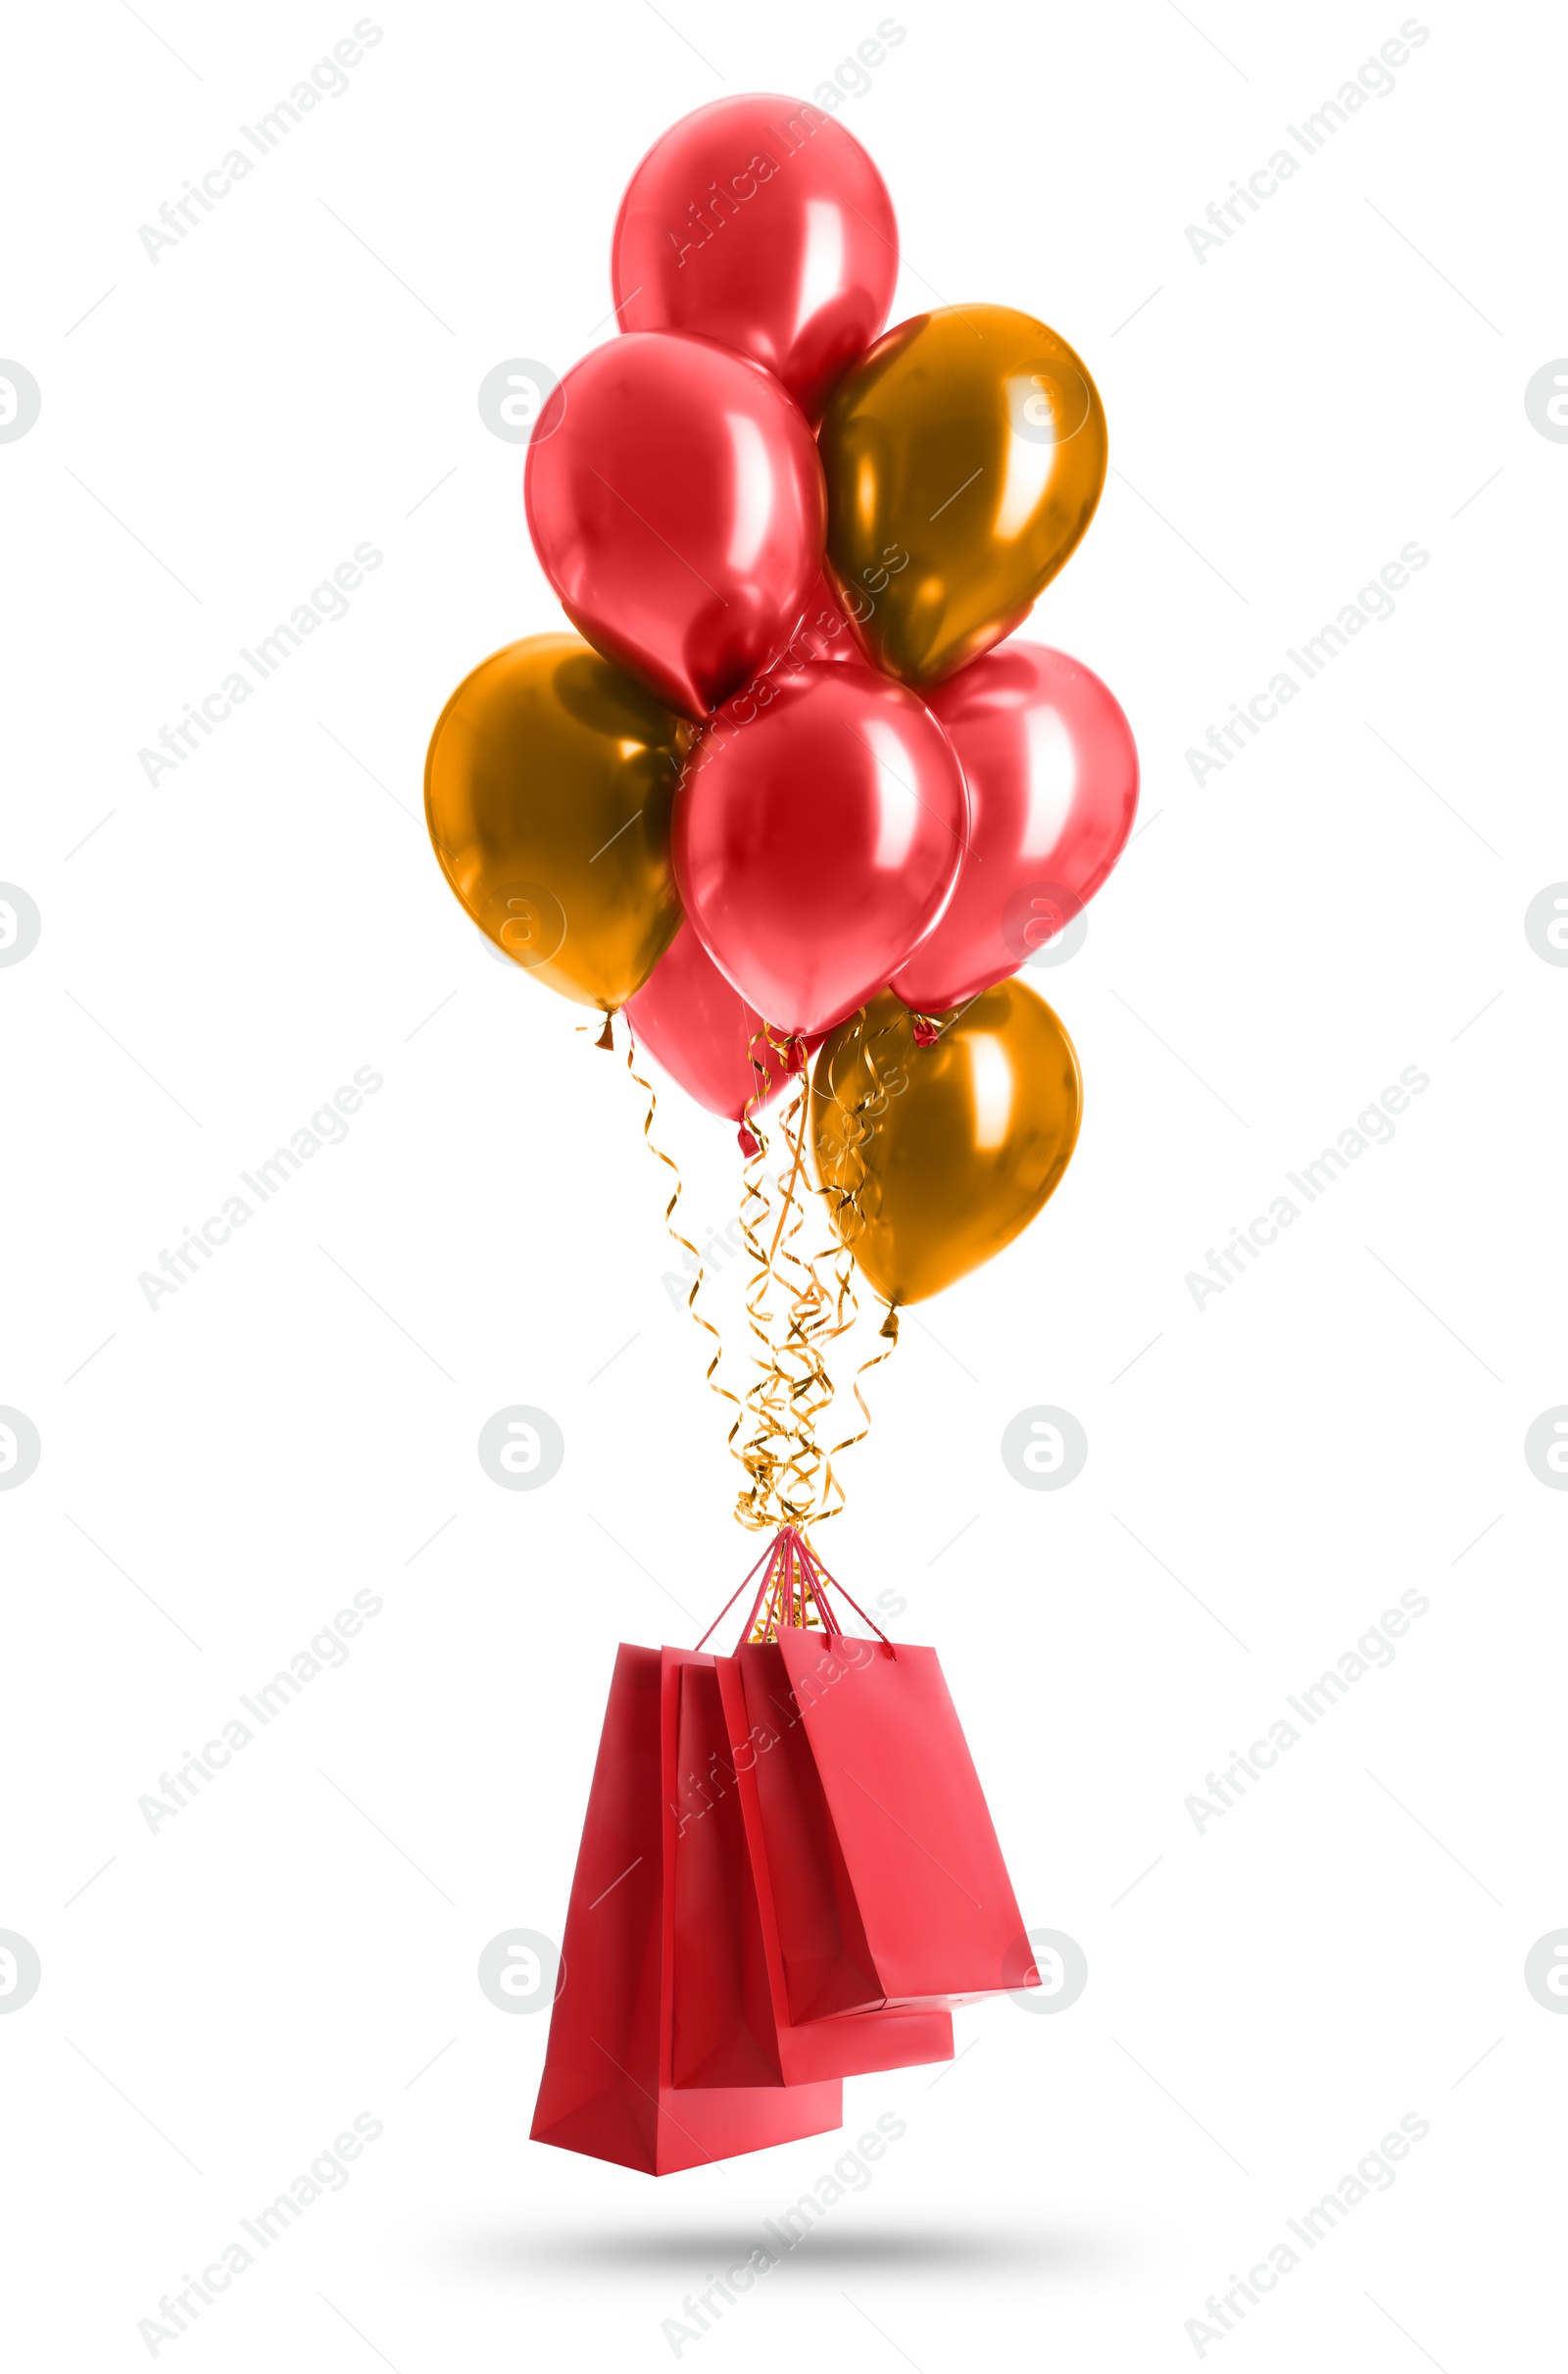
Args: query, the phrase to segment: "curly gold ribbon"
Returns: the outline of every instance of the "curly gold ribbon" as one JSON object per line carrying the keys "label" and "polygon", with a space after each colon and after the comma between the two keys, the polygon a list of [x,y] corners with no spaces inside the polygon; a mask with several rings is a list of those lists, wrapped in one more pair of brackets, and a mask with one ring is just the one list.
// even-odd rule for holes
{"label": "curly gold ribbon", "polygon": [[631,1080],[647,1095],[648,1107],[641,1128],[645,1144],[653,1155],[673,1173],[674,1185],[664,1212],[667,1234],[696,1261],[696,1271],[687,1300],[687,1309],[693,1320],[712,1338],[714,1349],[706,1372],[706,1381],[713,1394],[730,1402],[738,1413],[730,1437],[741,1424],[742,1407],[737,1396],[715,1379],[723,1355],[723,1342],[718,1330],[696,1306],[705,1275],[702,1258],[697,1248],[674,1223],[674,1214],[684,1188],[678,1165],[653,1139],[651,1132],[658,1102],[652,1085],[635,1069],[635,1045],[629,1033],[625,1063]]}
{"label": "curly gold ribbon", "polygon": [[[858,1055],[862,1053],[870,1082],[850,1110],[845,1124],[845,1153],[854,1157],[859,1173],[847,1184],[840,1183],[820,1189],[832,1220],[836,1242],[831,1248],[839,1287],[840,1309],[846,1296],[853,1308],[845,1326],[852,1324],[858,1308],[853,1282],[854,1271],[853,1245],[867,1220],[861,1198],[869,1172],[862,1150],[869,1143],[876,1122],[904,1082],[898,1066],[884,1072],[877,1052],[895,1025],[893,1017],[867,1035],[867,1011],[862,1008],[858,1018]],[[873,1419],[860,1385],[871,1369],[890,1359],[900,1337],[897,1308],[889,1303],[880,1332],[888,1347],[862,1360],[851,1384],[862,1422],[858,1430],[835,1443],[826,1454],[824,1466],[823,1516],[836,1515],[846,1503],[834,1461],[866,1439]],[[826,1093],[837,1097],[836,1067],[830,1063]],[[829,1492],[839,1495],[836,1508],[826,1507]]]}
{"label": "curly gold ribbon", "polygon": [[[741,1129],[755,1147],[743,1169],[740,1225],[753,1270],[744,1298],[752,1338],[754,1378],[743,1399],[715,1377],[725,1351],[719,1331],[697,1306],[706,1273],[697,1248],[674,1223],[683,1185],[678,1165],[651,1136],[658,1102],[651,1084],[636,1070],[634,1046],[627,1046],[627,1072],[649,1099],[642,1133],[650,1151],[675,1177],[664,1216],[667,1232],[697,1265],[687,1309],[713,1344],[705,1381],[735,1410],[726,1445],[746,1474],[734,1510],[746,1528],[785,1536],[840,1513],[846,1501],[835,1461],[865,1439],[872,1420],[860,1380],[889,1358],[898,1335],[897,1313],[890,1305],[882,1330],[888,1347],[862,1361],[851,1384],[862,1423],[825,1451],[816,1428],[836,1397],[824,1353],[854,1326],[859,1314],[852,1246],[865,1219],[859,1197],[869,1172],[860,1152],[899,1082],[896,1071],[883,1072],[876,1052],[892,1024],[883,1024],[862,1046],[871,1082],[847,1116],[848,1149],[858,1161],[858,1175],[848,1186],[814,1187],[807,1175],[806,1145],[810,1081],[805,1073],[777,1122],[775,1174],[760,1111],[771,1084],[761,1046],[788,1069],[793,1046],[764,1025],[751,1039],[755,1090],[744,1111]],[[813,1250],[800,1247],[809,1205],[820,1195],[832,1223],[829,1241]],[[808,1621],[809,1590],[798,1595],[802,1616]]]}
{"label": "curly gold ribbon", "polygon": [[[812,1274],[794,1245],[806,1220],[803,1191],[806,1092],[798,1088],[781,1118],[781,1136],[790,1161],[775,1180],[767,1169],[767,1139],[760,1133],[757,1114],[766,1084],[766,1072],[760,1064],[757,1091],[748,1106],[746,1119],[761,1150],[746,1164],[740,1225],[756,1269],[745,1296],[757,1375],[745,1399],[753,1431],[737,1454],[748,1471],[749,1485],[739,1496],[736,1512],[740,1522],[756,1530],[797,1523],[813,1511],[820,1456],[815,1439],[815,1419],[831,1401],[833,1389],[813,1340],[816,1331]],[[783,1057],[787,1050],[768,1032],[765,1042]],[[788,1311],[777,1309],[775,1295],[790,1295]],[[763,1247],[762,1231],[772,1217],[771,1240]],[[753,1039],[754,1052],[765,1034],[759,1032]]]}
{"label": "curly gold ribbon", "polygon": [[[768,1076],[757,1051],[761,1044],[788,1063],[789,1044],[763,1029],[751,1042],[758,1086],[744,1119],[760,1149],[744,1175],[740,1225],[755,1269],[746,1298],[757,1374],[745,1400],[753,1430],[736,1452],[749,1478],[737,1501],[737,1519],[752,1529],[779,1529],[825,1521],[845,1507],[844,1489],[834,1461],[865,1438],[871,1418],[859,1380],[891,1353],[891,1347],[862,1362],[852,1387],[863,1421],[859,1429],[826,1450],[817,1439],[817,1425],[836,1398],[825,1350],[853,1327],[859,1313],[850,1245],[863,1220],[858,1198],[867,1170],[843,1193],[812,1188],[805,1176],[805,1143],[810,1083],[805,1080],[781,1116],[780,1133],[790,1162],[774,1178],[759,1113]],[[871,1048],[867,1050],[872,1087],[852,1115],[853,1147],[868,1138],[873,1114],[886,1107],[888,1085]],[[822,1194],[834,1225],[827,1244],[802,1251],[808,1202]],[[787,1311],[774,1308],[775,1288],[791,1297]]]}

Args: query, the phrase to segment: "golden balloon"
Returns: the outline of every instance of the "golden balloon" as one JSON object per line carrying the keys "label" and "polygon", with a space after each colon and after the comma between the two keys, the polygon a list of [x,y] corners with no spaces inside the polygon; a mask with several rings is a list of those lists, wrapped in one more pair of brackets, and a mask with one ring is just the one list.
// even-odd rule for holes
{"label": "golden balloon", "polygon": [[682,919],[669,850],[669,816],[690,728],[626,675],[571,633],[525,638],[495,653],[468,675],[449,700],[432,734],[425,771],[426,824],[444,874],[470,916],[517,964],[567,998],[613,1014],[643,985]]}
{"label": "golden balloon", "polygon": [[1079,356],[1050,327],[1009,308],[977,306],[937,310],[897,326],[872,346],[833,395],[818,437],[829,492],[828,562],[858,634],[872,663],[916,688],[940,683],[1015,629],[1084,535],[1100,498],[1106,468],[1106,429],[1100,397]]}
{"label": "golden balloon", "polygon": [[1035,1218],[1060,1180],[1074,1150],[1081,1118],[1082,1085],[1075,1050],[1056,1014],[1029,988],[1015,978],[989,989],[943,1025],[934,1045],[916,1045],[911,1014],[890,990],[833,1031],[815,1056],[810,1102],[812,1143],[818,1175],[837,1230],[874,1290],[896,1308],[934,1295],[1001,1251]]}

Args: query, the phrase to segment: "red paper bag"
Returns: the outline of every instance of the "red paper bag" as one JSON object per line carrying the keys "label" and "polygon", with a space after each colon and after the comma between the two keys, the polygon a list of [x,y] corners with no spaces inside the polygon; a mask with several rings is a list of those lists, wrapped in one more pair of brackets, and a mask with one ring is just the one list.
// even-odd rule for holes
{"label": "red paper bag", "polygon": [[878,2010],[887,2003],[810,1746],[777,1641],[743,1645],[721,1670],[723,1691],[743,1813],[751,1835],[753,1859],[778,1952],[788,2014],[795,2023],[820,2023]]}
{"label": "red paper bag", "polygon": [[796,2026],[791,2020],[783,1962],[770,1892],[759,1893],[753,1867],[761,1837],[745,1816],[736,1760],[722,1694],[728,1661],[666,1648],[663,1654],[665,1737],[674,1752],[666,1773],[673,1873],[673,2075],[676,2088],[786,2085],[953,2058],[952,2018],[945,2010],[876,2010],[829,2022]]}
{"label": "red paper bag", "polygon": [[891,2003],[956,2003],[1040,1982],[986,1801],[934,1649],[899,1643],[896,1649],[838,1635],[826,1651],[819,1635],[784,1628],[777,1647],[797,1702],[883,2002]]}
{"label": "red paper bag", "polygon": [[805,2085],[717,2086],[678,2092],[673,2081],[672,2001],[674,1870],[666,1834],[674,1824],[662,1783],[665,1762],[661,1655],[623,1644],[618,1651],[571,1893],[563,1951],[564,1977],[554,2009],[531,2138],[658,2175],[837,2128],[842,2122],[842,2085],[836,2078]]}
{"label": "red paper bag", "polygon": [[[745,1641],[721,1673],[743,1808],[753,1833],[760,1891],[776,1929],[790,2017],[796,2023],[834,2020],[879,2006],[945,2006],[1040,1983],[978,1777],[933,1649],[845,1636],[832,1609],[829,1579],[803,1540],[785,1529],[758,1596],[772,1592],[764,1626],[774,1638]],[[813,1610],[823,1628],[806,1628]]]}

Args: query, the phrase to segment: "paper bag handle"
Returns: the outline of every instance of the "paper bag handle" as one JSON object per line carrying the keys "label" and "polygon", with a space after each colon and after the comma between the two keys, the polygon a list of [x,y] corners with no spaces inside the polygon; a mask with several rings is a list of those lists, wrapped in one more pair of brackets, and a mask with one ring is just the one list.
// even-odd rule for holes
{"label": "paper bag handle", "polygon": [[845,1600],[896,1658],[895,1646],[838,1580],[829,1573],[798,1528],[786,1525],[743,1581],[696,1646],[700,1650],[760,1570],[760,1579],[736,1648],[751,1638],[766,1602],[770,1628],[775,1628],[779,1616],[791,1616],[809,1600],[819,1611],[826,1639],[841,1637],[843,1628],[828,1594],[829,1587],[842,1593]]}

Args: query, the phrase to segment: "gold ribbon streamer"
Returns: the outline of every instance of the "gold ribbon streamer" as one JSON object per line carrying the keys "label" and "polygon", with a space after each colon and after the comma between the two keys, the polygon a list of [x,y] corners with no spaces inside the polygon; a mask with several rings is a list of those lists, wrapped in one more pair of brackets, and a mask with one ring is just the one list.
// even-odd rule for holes
{"label": "gold ribbon streamer", "polygon": [[[861,1150],[869,1142],[876,1118],[886,1110],[890,1095],[901,1091],[906,1082],[900,1066],[884,1074],[876,1052],[894,1026],[890,1020],[866,1036],[866,1009],[860,1009],[858,1033],[871,1082],[851,1111],[847,1148],[857,1159],[859,1175],[849,1188],[821,1188],[835,1227],[835,1242],[831,1249],[838,1280],[841,1311],[846,1294],[852,1307],[846,1325],[852,1324],[858,1307],[854,1288],[853,1243],[866,1220],[860,1197],[869,1173]],[[823,1515],[837,1514],[846,1501],[833,1464],[841,1455],[867,1439],[872,1414],[860,1385],[870,1370],[890,1359],[899,1339],[898,1310],[889,1304],[879,1334],[888,1341],[886,1349],[863,1360],[851,1383],[862,1422],[858,1430],[834,1444],[825,1457]],[[835,1070],[830,1065],[827,1094],[835,1094],[837,1084]],[[838,1492],[837,1508],[826,1508],[828,1491]]]}
{"label": "gold ribbon streamer", "polygon": [[702,1259],[697,1247],[675,1226],[673,1216],[684,1187],[678,1165],[653,1139],[651,1133],[658,1101],[652,1085],[635,1068],[635,1044],[628,1030],[626,1064],[630,1078],[647,1095],[648,1107],[641,1129],[649,1152],[673,1173],[674,1185],[664,1212],[667,1234],[696,1261],[696,1273],[686,1302],[692,1319],[712,1338],[714,1349],[706,1372],[706,1381],[712,1393],[730,1402],[738,1413],[731,1431],[731,1439],[741,1423],[742,1412],[739,1398],[714,1378],[723,1357],[723,1343],[718,1330],[696,1306],[705,1274]]}
{"label": "gold ribbon streamer", "polygon": [[[746,1298],[759,1374],[746,1398],[754,1432],[738,1452],[751,1479],[737,1502],[737,1518],[754,1530],[825,1521],[841,1511],[846,1498],[834,1461],[865,1438],[871,1418],[859,1380],[890,1356],[892,1345],[862,1362],[852,1385],[863,1424],[826,1451],[817,1441],[816,1425],[836,1397],[824,1351],[853,1327],[859,1312],[851,1248],[861,1217],[858,1195],[867,1173],[863,1161],[854,1189],[836,1194],[828,1209],[835,1227],[827,1243],[807,1254],[798,1249],[808,1196],[824,1193],[805,1180],[805,1141],[810,1086],[807,1077],[782,1115],[782,1137],[792,1159],[774,1182],[781,1194],[771,1240],[764,1250],[760,1235],[773,1212],[765,1144],[756,1116],[767,1076],[756,1059],[760,1042],[787,1061],[788,1043],[761,1031],[752,1040],[759,1091],[747,1108],[746,1121],[762,1149],[746,1169],[741,1215],[743,1235],[757,1268]],[[866,1047],[872,1086],[854,1111],[855,1145],[869,1137],[873,1114],[885,1109],[888,1087],[872,1047]],[[782,1323],[767,1300],[775,1283],[792,1295]],[[898,1324],[890,1311],[893,1340]]]}
{"label": "gold ribbon streamer", "polygon": [[[758,1372],[745,1400],[754,1429],[738,1453],[750,1481],[737,1500],[737,1518],[753,1530],[798,1523],[814,1512],[821,1457],[815,1438],[815,1420],[831,1402],[833,1389],[816,1342],[822,1323],[815,1279],[795,1246],[806,1219],[803,1192],[807,1092],[804,1078],[781,1116],[781,1136],[790,1161],[775,1180],[767,1170],[767,1142],[758,1126],[758,1111],[768,1080],[756,1050],[763,1042],[787,1063],[789,1047],[769,1032],[758,1032],[751,1043],[758,1082],[745,1118],[760,1148],[744,1174],[740,1224],[756,1269],[746,1295],[747,1313],[755,1341],[754,1364]],[[779,1197],[770,1241],[764,1249],[761,1232],[776,1211],[769,1187],[777,1187]],[[774,1288],[791,1296],[787,1312],[775,1308]]]}
{"label": "gold ribbon streamer", "polygon": [[[651,1136],[657,1102],[653,1086],[635,1069],[635,1048],[628,1044],[627,1072],[649,1099],[642,1133],[650,1151],[674,1176],[664,1215],[668,1235],[697,1264],[686,1307],[713,1344],[705,1381],[735,1410],[726,1446],[746,1472],[734,1514],[747,1529],[772,1532],[825,1521],[843,1510],[846,1496],[834,1462],[867,1437],[872,1417],[860,1381],[890,1357],[898,1336],[898,1313],[890,1307],[881,1332],[888,1345],[862,1361],[851,1383],[862,1423],[825,1451],[817,1440],[817,1424],[836,1399],[824,1350],[852,1329],[859,1314],[852,1247],[864,1217],[859,1198],[869,1170],[860,1157],[858,1177],[849,1188],[819,1189],[807,1177],[806,1149],[810,1082],[805,1070],[776,1124],[781,1162],[776,1175],[769,1171],[769,1138],[760,1113],[770,1082],[760,1046],[787,1067],[792,1045],[765,1026],[751,1039],[755,1086],[742,1119],[757,1149],[744,1165],[740,1216],[745,1246],[754,1265],[745,1300],[756,1375],[743,1400],[715,1377],[725,1351],[719,1331],[697,1306],[706,1273],[699,1251],[673,1220],[683,1188],[679,1166]],[[889,1023],[864,1040],[862,1009],[860,1045],[871,1081],[848,1115],[849,1149],[858,1155],[903,1075],[881,1069],[876,1054]],[[808,1203],[821,1196],[832,1225],[828,1242],[808,1253],[798,1243],[808,1224]]]}

